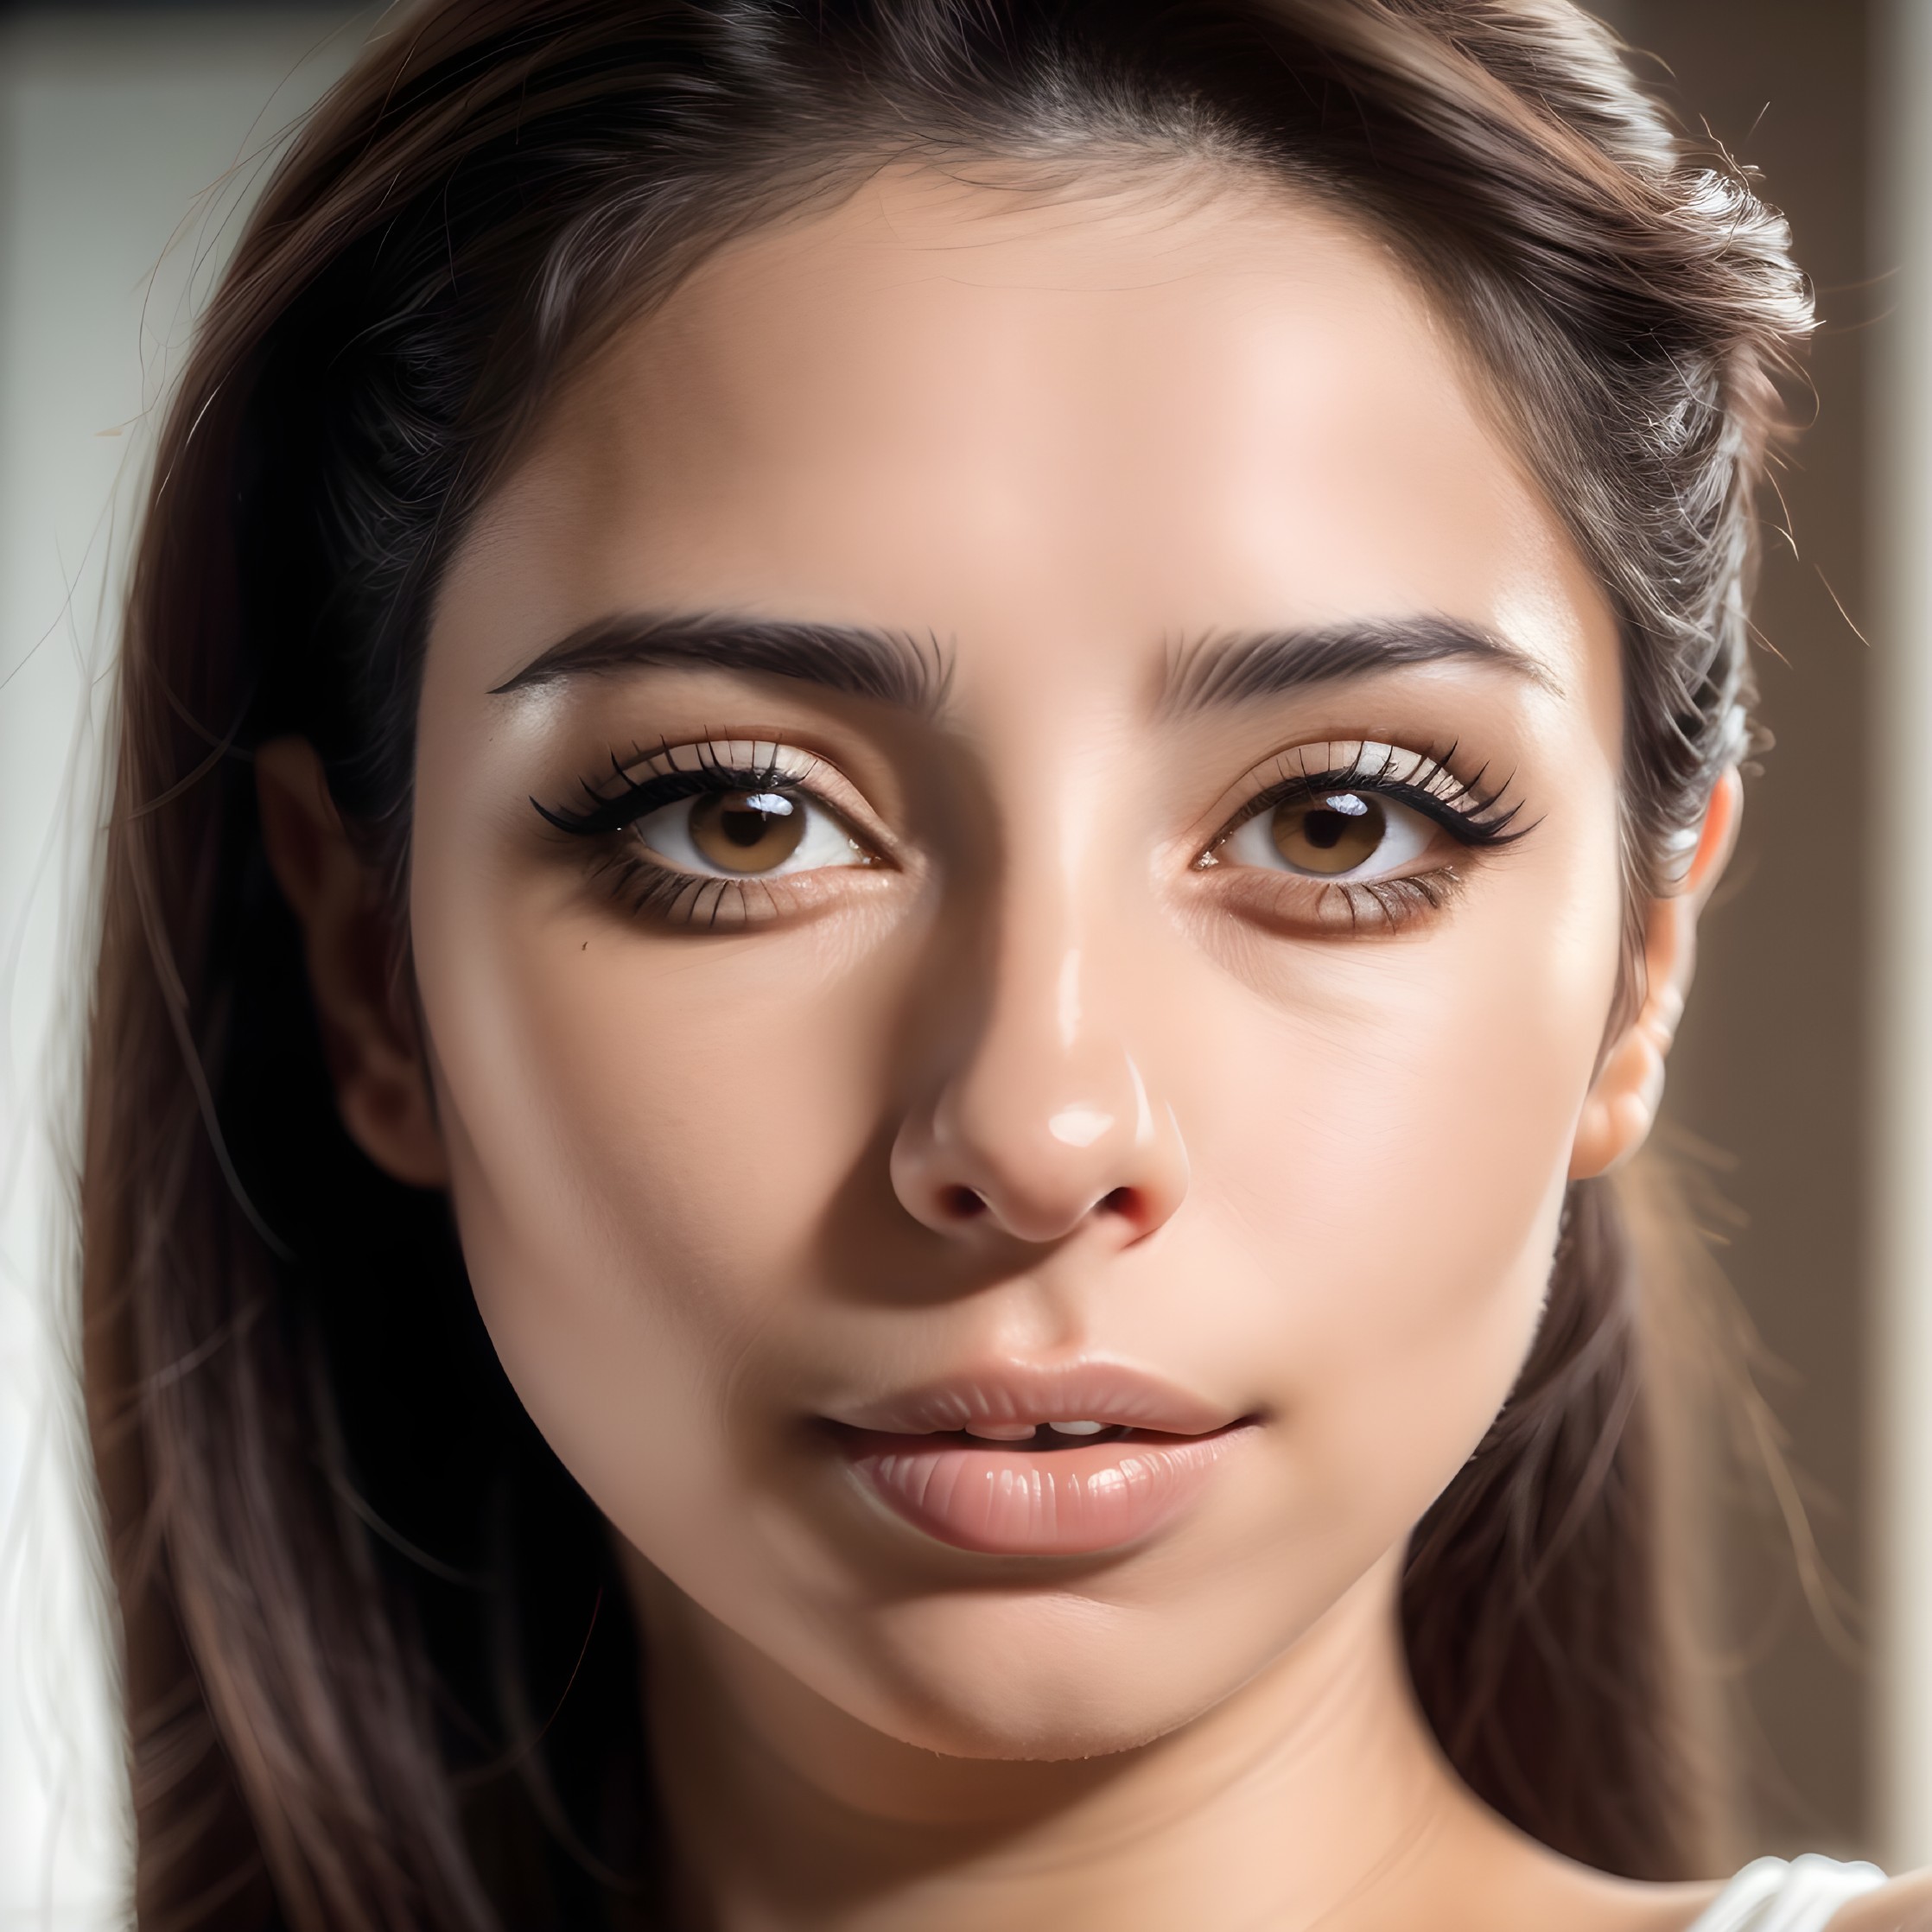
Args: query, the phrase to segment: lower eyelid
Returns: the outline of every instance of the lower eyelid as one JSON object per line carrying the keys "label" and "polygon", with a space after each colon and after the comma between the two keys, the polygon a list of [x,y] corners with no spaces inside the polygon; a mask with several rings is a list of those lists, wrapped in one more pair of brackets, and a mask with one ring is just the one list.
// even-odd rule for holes
{"label": "lower eyelid", "polygon": [[1427,919],[1446,908],[1467,887],[1467,875],[1459,866],[1446,865],[1431,871],[1367,881],[1320,880],[1304,874],[1243,867],[1228,868],[1220,880],[1220,890],[1234,901],[1242,916],[1289,937],[1367,937],[1399,931],[1417,919]]}
{"label": "lower eyelid", "polygon": [[872,880],[897,868],[882,864],[806,867],[795,871],[736,875],[689,870],[658,858],[639,841],[623,836],[617,842],[605,842],[587,878],[625,916],[644,924],[725,932],[754,927],[791,916],[803,916],[845,899],[860,880]]}
{"label": "lower eyelid", "polygon": [[667,925],[733,930],[765,923],[783,912],[771,884],[755,878],[741,879],[684,871],[625,852],[615,855],[606,870],[606,891],[626,915],[635,919],[652,919]]}

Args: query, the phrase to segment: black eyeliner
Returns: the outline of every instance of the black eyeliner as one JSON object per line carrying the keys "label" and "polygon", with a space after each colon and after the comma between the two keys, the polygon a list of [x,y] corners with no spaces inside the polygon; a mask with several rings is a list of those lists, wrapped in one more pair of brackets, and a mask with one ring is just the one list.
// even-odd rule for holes
{"label": "black eyeliner", "polygon": [[664,805],[685,798],[741,791],[802,791],[798,775],[772,764],[759,769],[728,767],[714,762],[702,762],[696,768],[660,772],[643,780],[626,779],[624,789],[615,794],[601,794],[588,779],[582,784],[587,806],[550,808],[532,796],[529,803],[547,823],[568,835],[587,837],[613,835]]}

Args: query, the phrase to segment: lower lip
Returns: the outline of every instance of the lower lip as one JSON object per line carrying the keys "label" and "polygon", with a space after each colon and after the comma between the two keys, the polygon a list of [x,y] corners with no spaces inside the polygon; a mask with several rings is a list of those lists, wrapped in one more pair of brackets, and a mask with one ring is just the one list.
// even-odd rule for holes
{"label": "lower lip", "polygon": [[1099,1446],[1031,1452],[951,1436],[918,1436],[839,1429],[854,1473],[896,1515],[941,1541],[968,1551],[1007,1555],[1078,1555],[1112,1551],[1141,1541],[1173,1521],[1199,1497],[1217,1465],[1253,1425],[1237,1424],[1203,1437],[1179,1437],[1138,1432]]}

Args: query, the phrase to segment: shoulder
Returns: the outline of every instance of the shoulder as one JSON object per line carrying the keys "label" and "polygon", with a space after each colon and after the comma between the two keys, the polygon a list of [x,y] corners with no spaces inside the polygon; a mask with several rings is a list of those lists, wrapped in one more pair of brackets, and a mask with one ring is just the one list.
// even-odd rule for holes
{"label": "shoulder", "polygon": [[1846,1904],[1829,1922],[1828,1932],[1932,1932],[1932,1869],[1892,1881],[1868,1892]]}

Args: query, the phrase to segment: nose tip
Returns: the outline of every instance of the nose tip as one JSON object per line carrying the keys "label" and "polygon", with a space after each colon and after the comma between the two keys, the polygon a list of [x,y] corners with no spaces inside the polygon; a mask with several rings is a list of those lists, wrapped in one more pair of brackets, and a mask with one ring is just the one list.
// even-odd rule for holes
{"label": "nose tip", "polygon": [[1027,1096],[1023,1080],[991,1090],[985,1082],[944,1097],[923,1122],[908,1120],[892,1149],[893,1183],[902,1204],[923,1224],[949,1236],[995,1233],[1035,1246],[1062,1242],[1089,1223],[1104,1226],[1132,1242],[1152,1233],[1171,1217],[1185,1192],[1188,1163],[1173,1111],[1153,1105],[1137,1069],[1128,1060],[1122,1096],[1049,1103]]}
{"label": "nose tip", "polygon": [[1046,1122],[1047,1132],[1053,1139],[1071,1147],[1084,1148],[1092,1146],[1115,1125],[1114,1116],[1102,1108],[1088,1105],[1073,1105],[1056,1113]]}

